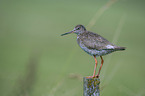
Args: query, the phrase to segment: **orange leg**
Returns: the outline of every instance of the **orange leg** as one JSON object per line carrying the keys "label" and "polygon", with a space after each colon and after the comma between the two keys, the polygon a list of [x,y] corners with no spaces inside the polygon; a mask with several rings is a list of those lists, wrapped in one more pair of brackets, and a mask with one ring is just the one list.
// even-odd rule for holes
{"label": "orange leg", "polygon": [[94,78],[95,76],[97,65],[97,61],[96,56],[94,56],[95,62],[95,66],[93,76]]}
{"label": "orange leg", "polygon": [[100,72],[103,64],[104,62],[103,58],[101,57],[103,56],[100,56],[101,60],[101,65],[99,69],[98,74],[97,73],[96,77],[99,77]]}

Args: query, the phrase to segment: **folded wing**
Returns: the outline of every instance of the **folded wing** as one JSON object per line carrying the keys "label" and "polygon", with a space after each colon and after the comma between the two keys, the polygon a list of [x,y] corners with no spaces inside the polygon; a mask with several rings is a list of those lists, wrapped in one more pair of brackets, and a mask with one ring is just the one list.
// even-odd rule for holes
{"label": "folded wing", "polygon": [[107,40],[101,36],[95,33],[91,32],[86,32],[82,34],[80,40],[81,38],[82,43],[89,49],[104,50],[109,50],[117,48],[117,46],[111,43]]}

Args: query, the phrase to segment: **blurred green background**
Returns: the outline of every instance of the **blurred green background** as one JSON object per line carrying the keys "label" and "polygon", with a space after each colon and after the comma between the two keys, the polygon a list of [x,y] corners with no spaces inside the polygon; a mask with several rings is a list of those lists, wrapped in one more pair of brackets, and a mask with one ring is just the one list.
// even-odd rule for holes
{"label": "blurred green background", "polygon": [[[145,0],[119,0],[115,1],[103,0],[1,0],[0,3],[0,96],[82,96],[83,92],[83,86],[81,77],[90,76],[93,74],[93,70],[95,62],[93,58],[81,50],[77,44],[76,39],[76,35],[72,34],[63,37],[59,36],[63,33],[70,31],[78,24],[83,24],[89,30],[97,33],[119,46],[123,46],[127,47],[127,50],[120,52],[116,52],[112,54],[105,56],[104,57],[105,62],[100,75],[101,83],[100,85],[101,89],[101,96],[145,96],[145,64],[144,60],[145,48]],[[98,61],[100,66],[100,58],[98,57]],[[112,2],[114,3],[107,3]]]}

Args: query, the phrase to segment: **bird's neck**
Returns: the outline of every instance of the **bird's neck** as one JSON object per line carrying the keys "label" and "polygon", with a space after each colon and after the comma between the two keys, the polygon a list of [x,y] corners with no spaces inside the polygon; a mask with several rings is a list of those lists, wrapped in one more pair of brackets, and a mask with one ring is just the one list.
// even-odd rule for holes
{"label": "bird's neck", "polygon": [[82,34],[86,33],[86,31],[82,32],[77,33],[77,37],[78,36]]}

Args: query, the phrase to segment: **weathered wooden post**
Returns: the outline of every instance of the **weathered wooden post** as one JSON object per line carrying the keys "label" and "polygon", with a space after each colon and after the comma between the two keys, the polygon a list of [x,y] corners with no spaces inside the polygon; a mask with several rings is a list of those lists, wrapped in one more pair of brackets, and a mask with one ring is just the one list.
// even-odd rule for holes
{"label": "weathered wooden post", "polygon": [[99,78],[90,78],[84,77],[83,80],[83,85],[84,89],[83,96],[100,96],[100,92],[99,88],[100,80]]}

